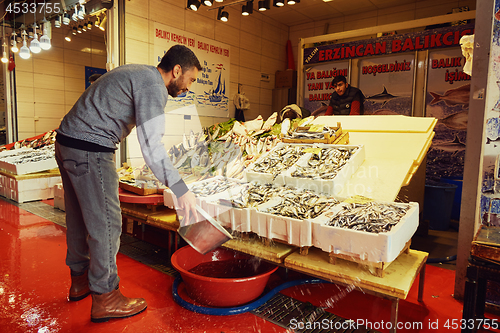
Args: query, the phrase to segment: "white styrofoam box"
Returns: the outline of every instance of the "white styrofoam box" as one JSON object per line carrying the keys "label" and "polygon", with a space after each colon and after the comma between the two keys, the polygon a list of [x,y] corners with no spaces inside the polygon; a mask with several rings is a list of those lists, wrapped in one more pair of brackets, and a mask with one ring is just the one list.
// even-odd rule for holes
{"label": "white styrofoam box", "polygon": [[54,185],[54,208],[57,208],[63,211],[65,211],[64,191],[64,189],[62,183],[58,183]]}
{"label": "white styrofoam box", "polygon": [[[23,148],[9,151],[8,153],[2,152],[4,154],[0,156],[0,168],[8,172],[19,175],[34,173],[57,168],[57,164],[55,159],[53,146],[49,146],[35,150],[32,148]],[[26,162],[27,163],[19,163],[23,157],[28,158],[31,156],[34,158],[41,156],[39,155],[44,155],[49,158],[43,160]],[[33,155],[38,155],[34,157]]]}
{"label": "white styrofoam box", "polygon": [[419,212],[418,203],[412,202],[408,204],[390,203],[398,205],[411,205],[405,216],[388,232],[373,233],[336,227],[327,225],[330,217],[339,210],[342,209],[344,203],[334,206],[330,211],[312,220],[312,238],[313,246],[330,253],[354,256],[354,257],[371,262],[391,262],[395,260],[416,231],[419,223]]}
{"label": "white styrofoam box", "polygon": [[352,155],[347,163],[341,168],[333,179],[307,178],[293,177],[292,174],[296,169],[296,165],[303,166],[307,165],[308,161],[312,157],[312,153],[308,153],[304,155],[290,168],[283,174],[285,183],[287,185],[293,186],[302,189],[307,189],[330,196],[341,193],[345,184],[357,170],[364,161],[365,157],[365,150],[363,145],[342,145],[320,144],[312,144],[311,147],[324,148],[344,148],[351,149],[358,148],[356,152]]}
{"label": "white styrofoam box", "polygon": [[12,188],[10,191],[9,199],[21,203],[31,201],[43,200],[50,199],[54,197],[54,193],[53,188],[45,188],[41,189],[36,189],[24,191],[18,191]]}
{"label": "white styrofoam box", "polygon": [[214,216],[221,225],[234,231],[243,232],[251,232],[251,216],[255,213],[255,209],[251,208],[242,208],[230,207],[219,203],[217,199],[212,199],[205,202],[206,211],[212,216]]}
{"label": "white styrofoam box", "polygon": [[42,161],[34,162],[19,164],[12,164],[4,161],[0,161],[0,168],[8,172],[19,175],[40,172],[48,170],[58,168],[57,163],[54,157]]}
{"label": "white styrofoam box", "polygon": [[252,216],[251,223],[252,231],[262,237],[270,239],[276,239],[284,241],[289,244],[302,247],[305,246],[312,246],[312,227],[311,220],[305,219],[304,220],[266,213],[266,208],[278,204],[281,199],[279,198],[275,198],[261,205],[260,205]]}
{"label": "white styrofoam box", "polygon": [[243,179],[248,182],[254,181],[260,184],[266,184],[285,185],[284,173],[285,169],[279,174],[275,178],[272,174],[257,172],[253,171],[253,168],[256,163],[259,163],[270,156],[274,152],[279,149],[285,146],[307,146],[307,144],[295,144],[279,142],[274,148],[267,152],[261,155],[257,160],[252,163],[244,170]]}
{"label": "white styrofoam box", "polygon": [[6,189],[7,189],[6,185],[6,181],[7,177],[3,175],[0,175],[0,196],[6,197]]}
{"label": "white styrofoam box", "polygon": [[14,178],[4,176],[4,180],[5,186],[3,186],[4,196],[19,203],[28,202],[26,201],[44,200],[54,198],[54,184],[61,182],[61,178],[58,174],[50,177],[43,177],[24,179],[18,180]]}

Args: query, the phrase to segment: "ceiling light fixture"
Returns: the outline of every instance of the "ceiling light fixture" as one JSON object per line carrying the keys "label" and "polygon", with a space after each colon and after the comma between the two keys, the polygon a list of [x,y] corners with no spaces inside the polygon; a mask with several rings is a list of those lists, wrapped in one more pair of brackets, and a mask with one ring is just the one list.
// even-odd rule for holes
{"label": "ceiling light fixture", "polygon": [[8,60],[7,53],[8,47],[5,41],[5,21],[3,21],[2,24],[3,30],[2,37],[3,41],[2,48],[2,55],[1,62],[4,63],[8,63],[9,59]]}
{"label": "ceiling light fixture", "polygon": [[300,3],[300,0],[287,0],[287,4],[289,5],[293,5],[297,3]]}
{"label": "ceiling light fixture", "polygon": [[284,0],[273,0],[273,6],[277,7],[281,7],[285,5],[284,2]]}
{"label": "ceiling light fixture", "polygon": [[247,16],[253,13],[253,0],[251,1],[247,1],[247,3],[243,5],[242,6],[242,14],[243,16]]}
{"label": "ceiling light fixture", "polygon": [[201,4],[199,0],[188,0],[187,7],[188,8],[194,11],[197,11]]}
{"label": "ceiling light fixture", "polygon": [[99,27],[100,30],[105,31],[107,20],[107,16],[105,15],[100,24]]}
{"label": "ceiling light fixture", "polygon": [[27,47],[26,36],[26,32],[24,29],[21,34],[23,39],[23,46],[20,48],[19,55],[22,59],[29,59],[31,55],[29,48]]}
{"label": "ceiling light fixture", "polygon": [[89,20],[87,24],[87,30],[91,30],[92,28],[92,22]]}
{"label": "ceiling light fixture", "polygon": [[71,30],[72,34],[75,35],[76,35],[78,31],[77,32],[77,27],[75,26],[73,26]]}
{"label": "ceiling light fixture", "polygon": [[61,26],[61,24],[62,20],[61,15],[59,15],[55,17],[54,24],[55,28],[60,28]]}
{"label": "ceiling light fixture", "polygon": [[262,0],[258,2],[258,5],[259,11],[265,11],[269,9],[270,9],[270,0]]}
{"label": "ceiling light fixture", "polygon": [[17,46],[17,42],[16,33],[14,32],[12,32],[11,39],[11,51],[15,53],[19,52],[19,48]]}
{"label": "ceiling light fixture", "polygon": [[204,0],[203,3],[205,6],[212,6],[213,2],[212,0]]}
{"label": "ceiling light fixture", "polygon": [[75,3],[74,11],[71,17],[73,21],[76,21],[74,22],[78,21],[78,9],[76,4]]}
{"label": "ceiling light fixture", "polygon": [[219,7],[218,10],[217,20],[219,20],[223,22],[227,22],[228,20],[229,14],[228,12],[223,10],[224,9],[223,5],[222,7]]}
{"label": "ceiling light fixture", "polygon": [[50,24],[50,22],[46,21],[45,17],[42,22],[43,34],[40,38],[40,47],[44,50],[49,50],[51,47],[51,41],[49,36],[48,35],[48,27]]}
{"label": "ceiling light fixture", "polygon": [[65,11],[62,18],[62,23],[65,25],[69,25],[70,23],[70,15],[69,13]]}
{"label": "ceiling light fixture", "polygon": [[85,9],[84,5],[80,3],[80,7],[78,11],[77,15],[80,20],[83,20],[85,17]]}
{"label": "ceiling light fixture", "polygon": [[68,31],[67,35],[65,36],[65,40],[69,42],[71,42],[72,38],[72,36],[73,32],[71,28]]}
{"label": "ceiling light fixture", "polygon": [[99,27],[101,20],[100,16],[97,16],[97,18],[94,22],[94,25],[97,27]]}

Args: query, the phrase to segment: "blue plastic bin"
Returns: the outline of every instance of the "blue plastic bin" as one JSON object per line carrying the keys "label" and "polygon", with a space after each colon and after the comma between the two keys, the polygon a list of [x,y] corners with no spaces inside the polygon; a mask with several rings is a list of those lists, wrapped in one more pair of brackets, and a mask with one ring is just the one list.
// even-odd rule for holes
{"label": "blue plastic bin", "polygon": [[452,206],[451,219],[454,220],[459,221],[460,217],[461,201],[462,193],[463,179],[457,178],[441,178],[441,182],[444,182],[449,184],[453,184],[457,186],[454,197],[453,205]]}
{"label": "blue plastic bin", "polygon": [[448,230],[450,226],[450,220],[454,198],[457,185],[442,182],[434,184],[425,184],[423,216],[424,220],[429,220],[429,229],[436,230]]}

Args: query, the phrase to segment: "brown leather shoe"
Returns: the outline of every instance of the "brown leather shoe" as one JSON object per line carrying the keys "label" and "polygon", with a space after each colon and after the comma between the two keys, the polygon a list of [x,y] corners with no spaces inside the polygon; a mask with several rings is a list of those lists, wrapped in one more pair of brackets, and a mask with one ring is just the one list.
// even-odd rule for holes
{"label": "brown leather shoe", "polygon": [[97,323],[106,322],[110,319],[117,318],[124,318],[136,315],[144,311],[147,307],[146,301],[142,298],[128,298],[122,295],[118,287],[114,291],[100,295],[92,293],[91,321]]}
{"label": "brown leather shoe", "polygon": [[85,271],[83,275],[77,276],[71,276],[71,286],[69,292],[69,300],[72,301],[78,301],[86,297],[91,294],[90,293],[88,277],[88,271],[89,270]]}

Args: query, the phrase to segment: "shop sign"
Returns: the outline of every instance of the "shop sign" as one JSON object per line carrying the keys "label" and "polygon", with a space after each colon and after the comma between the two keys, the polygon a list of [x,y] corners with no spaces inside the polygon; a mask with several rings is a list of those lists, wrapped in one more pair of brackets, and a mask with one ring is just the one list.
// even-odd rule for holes
{"label": "shop sign", "polygon": [[305,69],[304,76],[304,87],[305,91],[304,98],[304,108],[308,110],[312,113],[325,111],[330,101],[331,95],[334,90],[331,84],[332,81],[335,76],[342,75],[348,78],[348,72],[349,64],[347,60],[333,63],[316,65]]}
{"label": "shop sign", "polygon": [[465,61],[460,48],[434,50],[429,53],[427,80],[427,89],[425,97],[426,116],[438,119],[432,144],[427,156],[427,178],[435,180],[442,178],[461,178],[463,174],[469,106],[470,86],[471,77],[463,72]]}
{"label": "shop sign", "polygon": [[340,60],[357,58],[370,56],[400,53],[414,51],[458,46],[463,35],[474,34],[474,24],[469,24],[422,31],[409,34],[393,35],[365,40],[336,44],[325,45],[314,47],[304,49],[304,65]]}
{"label": "shop sign", "polygon": [[226,44],[207,38],[203,37],[155,22],[153,34],[154,46],[154,64],[160,63],[161,59],[168,49],[174,45],[179,44],[187,46],[195,53],[199,60],[202,68],[198,75],[196,83],[193,84],[190,91],[184,96],[180,96],[175,98],[169,97],[165,110],[170,113],[205,116],[220,117],[229,117],[230,77],[230,46]]}
{"label": "shop sign", "polygon": [[414,54],[398,54],[379,57],[370,57],[362,59],[358,62],[359,70],[359,88],[365,96],[364,109],[364,114],[389,115],[412,115],[412,96],[414,76]]}

